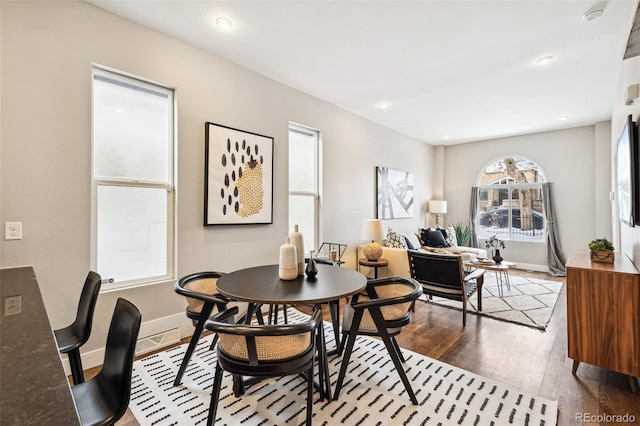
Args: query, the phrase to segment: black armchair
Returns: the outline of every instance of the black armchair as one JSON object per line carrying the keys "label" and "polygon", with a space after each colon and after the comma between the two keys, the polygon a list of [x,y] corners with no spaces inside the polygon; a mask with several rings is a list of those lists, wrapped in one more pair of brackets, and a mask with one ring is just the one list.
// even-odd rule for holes
{"label": "black armchair", "polygon": [[477,290],[478,310],[482,312],[482,286],[484,282],[484,270],[477,269],[472,273],[465,275],[461,256],[418,252],[414,250],[408,250],[409,264],[412,278],[422,284],[424,294],[428,294],[430,298],[434,296],[455,300],[462,302],[463,326],[466,325],[467,301]]}
{"label": "black armchair", "polygon": [[414,406],[418,403],[402,365],[404,361],[401,351],[394,337],[402,331],[402,327],[410,322],[410,309],[414,301],[422,295],[422,287],[418,282],[410,278],[402,277],[392,277],[368,281],[366,289],[368,300],[359,301],[361,294],[356,294],[353,298],[350,305],[345,305],[342,332],[344,336],[340,345],[339,353],[345,352],[334,392],[334,400],[338,398],[344,379],[357,334],[377,336],[382,339],[410,398]]}
{"label": "black armchair", "polygon": [[[238,312],[236,306],[219,314],[205,323],[205,327],[218,334],[217,355],[213,387],[207,424],[212,426],[215,422],[218,402],[224,371],[232,373],[237,381],[241,380],[241,376],[261,377],[272,377],[292,375],[302,373],[306,374],[307,389],[306,424],[311,426],[314,364],[317,340],[317,334],[323,331],[318,329],[322,323],[321,310],[317,308],[309,320],[302,323],[279,325],[247,325],[230,323],[229,318]],[[243,384],[234,384],[235,396],[240,396],[243,391]]]}

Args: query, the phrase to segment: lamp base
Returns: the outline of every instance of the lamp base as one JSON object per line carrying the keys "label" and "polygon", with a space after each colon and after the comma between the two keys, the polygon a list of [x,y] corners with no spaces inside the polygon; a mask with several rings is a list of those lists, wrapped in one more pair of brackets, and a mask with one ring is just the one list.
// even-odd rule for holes
{"label": "lamp base", "polygon": [[381,257],[383,252],[382,248],[379,244],[374,242],[366,243],[363,249],[363,253],[366,259],[370,261],[377,261]]}

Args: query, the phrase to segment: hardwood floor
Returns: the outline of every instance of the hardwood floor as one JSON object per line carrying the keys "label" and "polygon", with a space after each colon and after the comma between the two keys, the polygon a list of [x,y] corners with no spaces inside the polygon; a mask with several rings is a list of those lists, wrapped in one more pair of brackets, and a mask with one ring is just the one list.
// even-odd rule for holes
{"label": "hardwood floor", "polygon": [[[580,364],[576,376],[571,374],[572,360],[567,357],[566,328],[566,299],[563,288],[546,332],[471,314],[467,316],[467,326],[463,329],[461,312],[418,302],[411,324],[398,336],[398,343],[403,347],[540,396],[559,401],[558,425],[591,424],[613,424],[615,421],[580,421],[576,416],[619,415],[633,415],[636,422],[640,422],[640,395],[632,393],[626,376],[586,364]],[[565,279],[535,272],[515,271],[516,274],[558,281]],[[138,424],[129,411],[118,423],[119,426],[133,426]],[[97,369],[86,371],[87,378],[96,373]]]}

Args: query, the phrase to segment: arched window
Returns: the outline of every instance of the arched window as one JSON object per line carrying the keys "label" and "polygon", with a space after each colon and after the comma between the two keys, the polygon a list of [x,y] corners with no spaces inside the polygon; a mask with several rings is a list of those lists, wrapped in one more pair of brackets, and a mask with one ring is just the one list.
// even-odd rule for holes
{"label": "arched window", "polygon": [[535,162],[520,156],[506,156],[490,162],[480,174],[477,182],[478,190],[477,235],[478,239],[487,239],[494,235],[504,240],[527,241],[543,242],[546,224],[543,211],[542,192],[542,184],[545,180],[543,171]]}

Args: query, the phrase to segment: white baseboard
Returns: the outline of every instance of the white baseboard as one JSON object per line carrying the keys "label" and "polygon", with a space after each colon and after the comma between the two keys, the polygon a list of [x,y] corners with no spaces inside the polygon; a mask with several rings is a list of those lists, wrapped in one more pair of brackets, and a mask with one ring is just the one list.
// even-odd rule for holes
{"label": "white baseboard", "polygon": [[[180,339],[189,336],[193,333],[193,326],[191,322],[184,313],[180,313],[142,323],[140,329],[138,340],[174,329],[178,329]],[[102,365],[104,358],[105,347],[85,352],[81,351],[82,363],[83,369],[86,369]],[[65,371],[68,376],[72,373],[69,365],[68,359],[65,355],[62,359]]]}

